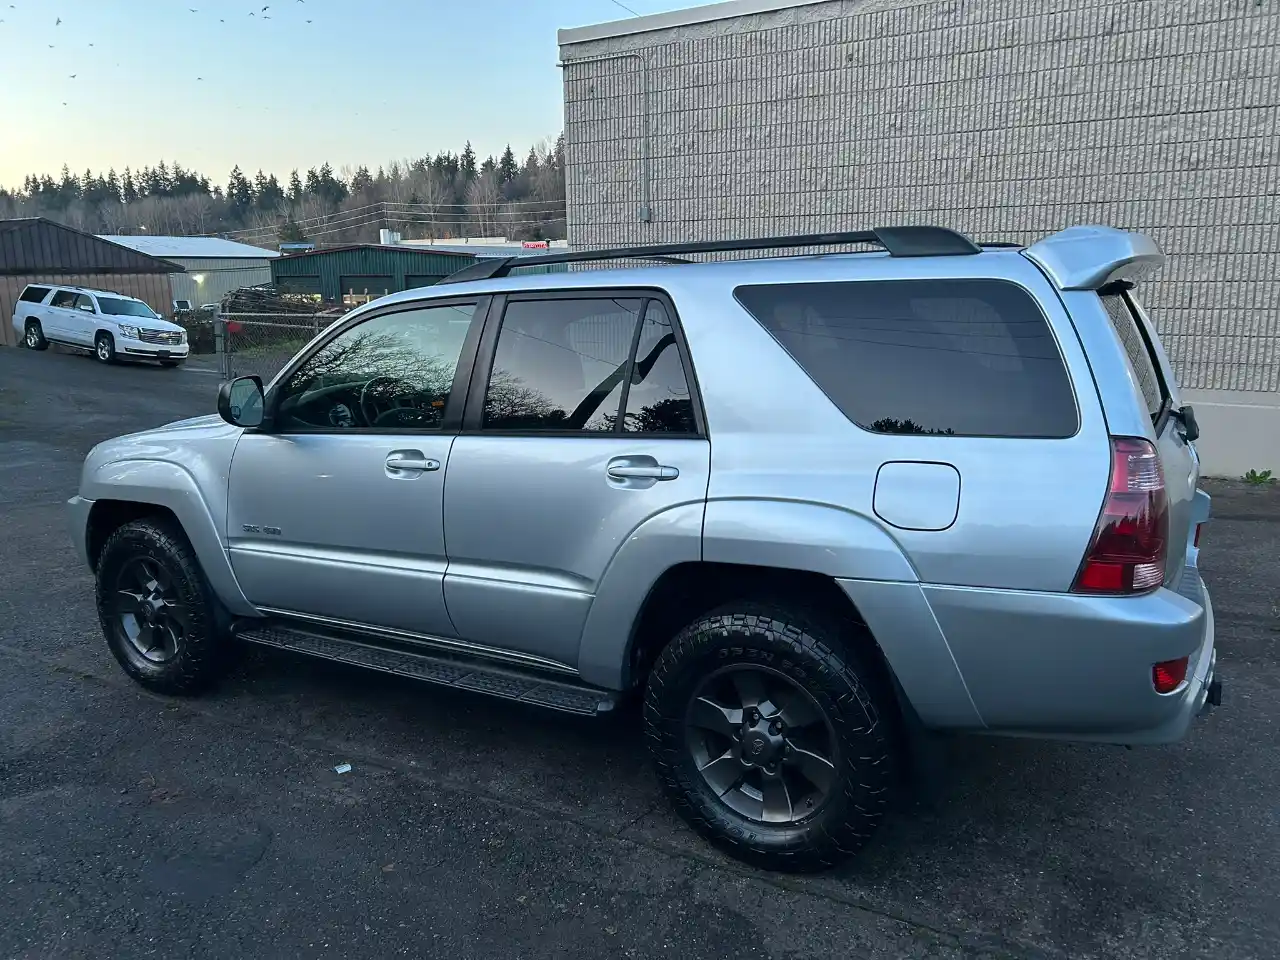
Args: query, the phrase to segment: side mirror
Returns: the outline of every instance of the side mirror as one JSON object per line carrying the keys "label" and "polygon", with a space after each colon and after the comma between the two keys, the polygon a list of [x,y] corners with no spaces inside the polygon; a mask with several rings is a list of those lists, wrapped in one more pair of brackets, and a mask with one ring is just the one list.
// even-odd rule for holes
{"label": "side mirror", "polygon": [[1176,415],[1181,423],[1184,437],[1188,443],[1194,442],[1200,437],[1200,432],[1193,408],[1189,405],[1184,405],[1178,410]]}
{"label": "side mirror", "polygon": [[91,313],[95,313],[94,307],[90,304],[82,304],[77,308],[84,312]]}
{"label": "side mirror", "polygon": [[253,375],[234,379],[221,385],[218,392],[217,410],[220,416],[230,424],[241,427],[257,427],[263,423],[265,409],[263,385],[259,376]]}

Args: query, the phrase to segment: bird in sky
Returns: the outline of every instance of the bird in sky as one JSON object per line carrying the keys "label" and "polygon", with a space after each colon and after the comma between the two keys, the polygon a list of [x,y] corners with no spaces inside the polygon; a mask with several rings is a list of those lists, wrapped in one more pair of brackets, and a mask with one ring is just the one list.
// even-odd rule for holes
{"label": "bird in sky", "polygon": [[55,22],[55,26],[56,26],[60,25],[61,21],[60,17],[58,18],[57,18]]}
{"label": "bird in sky", "polygon": [[77,75],[74,74],[69,76],[70,79],[74,79],[79,75]]}

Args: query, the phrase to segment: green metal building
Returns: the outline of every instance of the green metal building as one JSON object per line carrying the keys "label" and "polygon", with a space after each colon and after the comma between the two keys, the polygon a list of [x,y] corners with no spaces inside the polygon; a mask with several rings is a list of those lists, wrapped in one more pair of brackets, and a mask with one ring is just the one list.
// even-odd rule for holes
{"label": "green metal building", "polygon": [[432,285],[452,273],[474,262],[475,256],[463,253],[419,250],[408,247],[371,244],[362,244],[277,257],[271,261],[272,282],[281,293],[317,295],[325,302],[344,302],[351,305],[403,290]]}

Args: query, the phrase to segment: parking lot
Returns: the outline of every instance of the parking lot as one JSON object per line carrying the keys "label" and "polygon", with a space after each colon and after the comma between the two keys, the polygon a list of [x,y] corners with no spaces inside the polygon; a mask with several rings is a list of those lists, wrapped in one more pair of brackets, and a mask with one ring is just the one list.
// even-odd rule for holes
{"label": "parking lot", "polygon": [[802,878],[758,873],[719,856],[683,827],[660,796],[631,713],[592,723],[272,654],[252,654],[217,692],[197,700],[160,699],[129,683],[105,649],[94,611],[90,574],[75,559],[63,515],[85,452],[100,439],[212,410],[217,377],[198,368],[105,367],[83,356],[0,349],[0,889],[0,957],[154,956],[743,957],[1274,957],[1280,954],[1280,524],[1280,489],[1212,482],[1215,520],[1204,534],[1202,562],[1214,600],[1225,702],[1176,746],[1138,750],[962,737],[947,745],[947,784],[935,804],[903,806],[860,859],[834,873]]}

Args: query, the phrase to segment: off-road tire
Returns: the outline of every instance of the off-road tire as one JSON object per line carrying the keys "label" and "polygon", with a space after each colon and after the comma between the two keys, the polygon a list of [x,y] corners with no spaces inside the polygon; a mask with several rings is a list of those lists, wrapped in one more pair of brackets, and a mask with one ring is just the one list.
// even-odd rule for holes
{"label": "off-road tire", "polygon": [[[124,524],[109,537],[100,554],[96,570],[96,598],[100,622],[110,650],[127,675],[146,688],[163,694],[190,695],[206,690],[224,674],[232,660],[234,647],[190,543],[176,523],[161,518],[144,518]],[[176,595],[186,607],[189,624],[173,658],[163,663],[154,663],[140,657],[119,628],[111,606],[120,567],[139,557],[160,565],[170,578]]]}
{"label": "off-road tire", "polygon": [[99,332],[94,338],[94,354],[96,359],[105,364],[114,364],[117,360],[116,349],[112,335],[107,332]]}
{"label": "off-road tire", "polygon": [[[877,829],[898,779],[897,770],[901,754],[895,703],[882,671],[872,669],[855,633],[863,627],[777,605],[742,601],[726,604],[685,627],[660,654],[648,680],[644,708],[646,734],[662,786],[682,818],[711,843],[737,859],[768,869],[797,872],[827,869],[855,854]],[[720,668],[737,664],[767,667],[789,679],[807,693],[827,716],[837,749],[835,780],[827,798],[813,814],[782,825],[749,819],[727,806],[704,780],[686,743],[686,712],[703,679]]]}
{"label": "off-road tire", "polygon": [[28,349],[39,351],[47,350],[49,344],[43,333],[40,321],[33,319],[28,319],[24,327],[24,334],[23,345]]}

